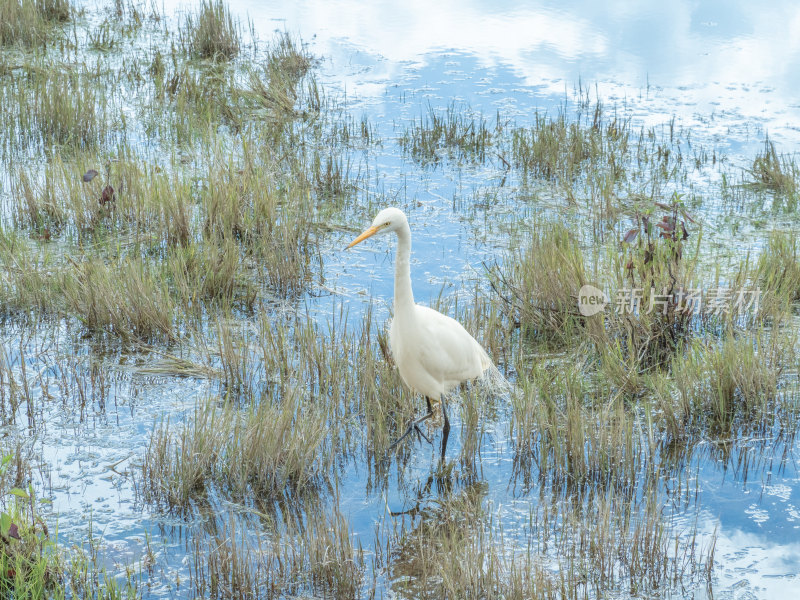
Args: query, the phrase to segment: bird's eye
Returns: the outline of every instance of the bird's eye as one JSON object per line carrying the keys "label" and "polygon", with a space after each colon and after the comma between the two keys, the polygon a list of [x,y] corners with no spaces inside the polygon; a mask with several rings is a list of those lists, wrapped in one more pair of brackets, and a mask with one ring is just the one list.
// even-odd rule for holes
{"label": "bird's eye", "polygon": [[390,222],[387,222],[383,225],[385,226],[389,226],[390,224]]}

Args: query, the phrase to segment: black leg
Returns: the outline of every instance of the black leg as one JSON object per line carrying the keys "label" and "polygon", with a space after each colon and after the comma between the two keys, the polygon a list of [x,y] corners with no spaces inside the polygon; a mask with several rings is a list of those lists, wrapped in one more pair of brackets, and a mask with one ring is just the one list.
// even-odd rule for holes
{"label": "black leg", "polygon": [[442,462],[444,462],[446,451],[447,444],[450,430],[450,426],[445,403],[444,398],[440,398],[440,403],[442,411],[444,423],[443,428],[442,440],[441,445],[441,458]]}

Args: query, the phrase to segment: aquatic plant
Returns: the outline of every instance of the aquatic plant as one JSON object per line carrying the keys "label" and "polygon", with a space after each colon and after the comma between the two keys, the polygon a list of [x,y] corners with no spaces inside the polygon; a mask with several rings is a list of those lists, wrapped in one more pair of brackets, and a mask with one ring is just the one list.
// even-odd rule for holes
{"label": "aquatic plant", "polygon": [[46,43],[53,35],[53,25],[67,21],[74,12],[74,8],[69,0],[1,0],[0,5],[0,46],[19,44],[25,46],[34,46]]}
{"label": "aquatic plant", "polygon": [[232,16],[228,7],[223,0],[203,0],[200,5],[198,13],[188,15],[185,25],[181,32],[182,41],[187,48],[195,57],[216,60],[231,60],[237,56],[241,47],[241,35],[239,23]]}
{"label": "aquatic plant", "polygon": [[779,155],[773,142],[767,137],[765,140],[763,152],[755,156],[751,167],[747,172],[751,178],[746,184],[759,189],[766,189],[780,195],[793,195],[797,190],[797,182],[800,175],[800,170],[793,159],[786,155]]}

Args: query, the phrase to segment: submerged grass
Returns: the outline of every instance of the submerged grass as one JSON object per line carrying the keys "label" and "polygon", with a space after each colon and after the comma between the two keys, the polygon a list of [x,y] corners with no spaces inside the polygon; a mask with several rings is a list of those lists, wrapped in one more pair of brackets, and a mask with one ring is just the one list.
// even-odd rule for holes
{"label": "submerged grass", "polygon": [[670,587],[682,581],[707,579],[714,546],[700,548],[671,538],[653,496],[632,500],[612,492],[601,492],[576,500],[541,505],[531,510],[526,529],[527,544],[517,544],[506,537],[501,526],[493,521],[480,486],[474,486],[396,524],[385,550],[393,589],[401,598],[520,598],[567,599],[602,596],[617,588],[637,596]]}
{"label": "submerged grass", "polygon": [[610,385],[591,389],[582,374],[588,370],[587,365],[579,365],[553,374],[545,367],[538,368],[532,379],[523,383],[522,390],[513,399],[512,425],[515,429],[517,471],[525,487],[532,485],[530,467],[535,464],[540,476],[549,480],[554,487],[561,487],[571,490],[587,490],[612,488],[628,493],[636,487],[647,453],[634,432],[636,418],[627,409],[617,394],[613,394]]}
{"label": "submerged grass", "polygon": [[779,393],[782,372],[796,361],[794,346],[797,336],[777,330],[737,336],[729,335],[718,344],[710,345],[694,344],[682,357],[677,357],[673,368],[674,380],[680,402],[678,414],[670,419],[674,426],[683,430],[691,423],[708,426],[715,432],[730,433],[740,430],[762,433],[772,427],[774,418],[783,404],[790,405],[794,402],[791,393]]}

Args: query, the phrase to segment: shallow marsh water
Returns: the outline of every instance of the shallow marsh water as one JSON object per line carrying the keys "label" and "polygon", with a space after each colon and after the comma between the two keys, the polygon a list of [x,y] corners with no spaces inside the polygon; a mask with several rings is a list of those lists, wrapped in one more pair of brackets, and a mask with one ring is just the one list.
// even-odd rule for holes
{"label": "shallow marsh water", "polygon": [[[287,311],[307,313],[323,325],[345,309],[347,320],[356,325],[370,305],[379,324],[391,314],[393,247],[382,240],[346,254],[341,250],[383,204],[396,203],[408,211],[413,237],[412,275],[416,300],[426,305],[440,297],[466,304],[486,275],[482,263],[501,260],[509,237],[527,218],[559,219],[564,208],[552,190],[534,194],[497,159],[474,165],[445,159],[438,165],[421,165],[402,153],[397,138],[429,109],[443,111],[454,102],[494,122],[495,114],[524,126],[536,110],[555,115],[564,104],[572,110],[578,85],[639,126],[668,128],[672,118],[693,144],[727,156],[726,169],[749,168],[767,133],[783,153],[794,154],[799,142],[800,47],[795,42],[800,13],[789,1],[764,10],[749,3],[666,3],[655,10],[628,4],[542,3],[531,9],[412,3],[266,3],[230,2],[233,13],[249,16],[262,39],[277,29],[299,34],[314,55],[321,57],[320,78],[328,94],[346,96],[346,110],[374,125],[381,144],[353,154],[353,171],[359,173],[355,207],[331,225],[341,232],[323,239],[321,283]],[[5,361],[18,378],[30,381],[32,397],[47,399],[32,409],[36,426],[25,429],[24,407],[10,432],[33,456],[36,487],[52,501],[47,515],[58,524],[59,542],[66,547],[97,540],[109,567],[122,573],[126,564],[141,575],[145,597],[189,597],[194,538],[227,522],[229,512],[261,535],[249,508],[217,496],[187,518],[169,515],[141,500],[133,473],[162,417],[175,424],[191,418],[197,402],[220,392],[216,378],[175,377],[158,373],[159,355],[109,351],[62,329],[33,329],[8,321],[2,332]],[[675,467],[672,484],[682,492],[665,494],[664,519],[685,543],[697,524],[699,548],[717,536],[712,587],[715,598],[786,598],[800,588],[800,474],[794,456],[800,444],[769,432],[765,437],[733,441],[704,440],[686,463]],[[487,514],[493,515],[511,546],[525,547],[536,530],[532,525],[549,492],[547,485],[517,477],[509,412],[501,397],[485,407],[477,465],[460,465],[453,489],[437,489],[435,448],[411,443],[404,464],[392,463],[389,476],[377,477],[369,460],[343,459],[335,475],[339,511],[346,516],[349,531],[368,553],[376,553],[400,526],[415,527],[414,514],[395,518],[390,511],[431,510],[451,496],[477,496]],[[796,228],[795,214],[760,211],[733,230],[718,198],[708,198],[724,169],[706,168],[693,173],[681,191],[698,195],[697,212],[719,250],[707,260],[731,259],[747,248],[759,252],[764,222]],[[413,595],[416,568],[396,558],[394,568],[366,574],[363,591],[375,585],[379,595]],[[690,580],[663,592],[668,597],[704,597],[706,585]],[[447,455],[455,459],[461,451],[463,411],[452,409],[454,426]],[[243,318],[242,331],[251,337],[258,331],[253,319]],[[570,213],[576,223],[590,224],[593,218],[577,209]],[[8,202],[10,173],[5,173],[2,193]],[[410,585],[393,593],[392,582]]]}

